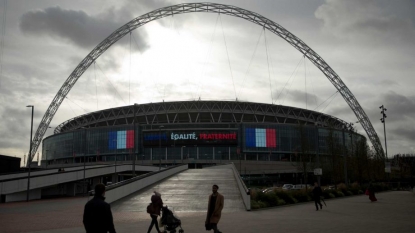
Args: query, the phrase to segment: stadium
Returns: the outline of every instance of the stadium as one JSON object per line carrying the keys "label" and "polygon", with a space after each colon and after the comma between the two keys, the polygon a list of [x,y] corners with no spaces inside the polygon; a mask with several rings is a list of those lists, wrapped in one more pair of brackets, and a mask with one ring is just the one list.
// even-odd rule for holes
{"label": "stadium", "polygon": [[[214,164],[231,162],[236,163],[241,175],[288,174],[295,177],[299,169],[293,165],[300,155],[316,156],[323,155],[328,157],[332,154],[343,156],[350,152],[357,141],[366,143],[366,138],[362,135],[347,131],[348,125],[345,121],[329,115],[310,110],[272,104],[241,102],[235,97],[236,101],[204,101],[200,100],[175,102],[143,103],[97,111],[70,119],[55,128],[54,135],[43,138],[53,118],[63,101],[77,81],[100,56],[115,43],[136,29],[154,20],[181,14],[194,13],[207,13],[222,14],[243,19],[258,25],[286,41],[319,69],[337,90],[357,117],[358,121],[364,130],[378,157],[385,156],[380,140],[368,117],[353,94],[336,73],[325,60],[299,38],[280,25],[256,13],[234,6],[211,3],[186,3],[164,7],[135,18],[116,30],[93,49],[78,65],[63,84],[46,111],[32,140],[27,164],[28,166],[42,143],[42,164],[47,166],[51,164],[108,163],[140,163],[150,165],[166,166],[178,163],[186,163],[191,168],[198,168]],[[334,144],[337,152],[333,153]]]}
{"label": "stadium", "polygon": [[186,162],[192,168],[199,168],[216,164],[234,162],[242,174],[258,175],[263,174],[285,174],[290,177],[298,172],[292,162],[295,156],[301,151],[300,132],[304,133],[308,145],[307,153],[311,155],[328,155],[327,137],[330,131],[339,145],[350,146],[351,140],[366,140],[364,136],[357,134],[351,138],[345,130],[347,122],[332,116],[309,110],[287,106],[235,101],[196,101],[189,101],[137,104],[93,112],[70,119],[56,127],[53,134],[43,140],[42,163],[53,164],[83,163],[85,158],[85,163],[132,163],[165,166]]}

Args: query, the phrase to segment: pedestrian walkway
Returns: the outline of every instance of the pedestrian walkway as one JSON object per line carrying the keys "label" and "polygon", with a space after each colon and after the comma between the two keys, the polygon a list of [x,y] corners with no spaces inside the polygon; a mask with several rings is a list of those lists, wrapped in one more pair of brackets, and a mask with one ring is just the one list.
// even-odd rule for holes
{"label": "pedestrian walkway", "polygon": [[[378,202],[372,203],[363,195],[338,199],[326,200],[327,206],[321,211],[315,211],[314,202],[302,204],[257,211],[244,211],[223,213],[219,226],[222,232],[229,233],[285,232],[283,233],[306,232],[314,233],[331,232],[339,233],[344,232],[368,233],[366,232],[383,233],[400,232],[398,233],[415,232],[415,194],[405,191],[397,191],[377,194]],[[82,225],[83,206],[87,198],[67,198],[52,200],[42,200],[25,203],[8,203],[0,205],[0,233],[10,233],[24,232],[53,233],[85,232]],[[118,233],[145,232],[151,219],[145,214],[113,209],[115,226]],[[182,226],[186,233],[205,232],[204,226],[205,212],[180,212],[178,214],[182,221]],[[203,204],[207,198],[208,192],[205,199],[200,200]],[[225,207],[227,202],[225,195]]]}
{"label": "pedestrian walkway", "polygon": [[139,192],[135,193],[112,204],[112,210],[119,212],[131,212],[132,214],[145,211],[147,206],[154,191],[161,193],[164,204],[168,206],[178,213],[185,212],[205,212],[207,208],[208,195],[212,192],[212,185],[216,184],[220,187],[218,192],[227,197],[227,205],[224,207],[223,212],[237,212],[244,211],[245,209],[232,169],[230,167],[220,166],[218,168],[190,169],[177,174],[145,189]]}

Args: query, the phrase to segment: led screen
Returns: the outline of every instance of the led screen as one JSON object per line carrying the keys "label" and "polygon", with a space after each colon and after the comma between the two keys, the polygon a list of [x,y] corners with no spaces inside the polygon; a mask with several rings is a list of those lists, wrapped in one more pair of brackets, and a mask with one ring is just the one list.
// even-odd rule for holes
{"label": "led screen", "polygon": [[276,130],[274,129],[262,128],[246,128],[245,131],[245,142],[246,147],[256,147],[271,148],[275,148],[276,146]]}
{"label": "led screen", "polygon": [[125,130],[123,131],[116,131],[108,132],[108,149],[112,150],[119,149],[127,149],[134,148],[134,130]]}
{"label": "led screen", "polygon": [[156,146],[160,145],[165,146],[175,146],[190,145],[194,146],[203,145],[237,145],[238,137],[237,130],[169,130],[158,132],[159,131],[147,132],[143,132],[143,146]]}

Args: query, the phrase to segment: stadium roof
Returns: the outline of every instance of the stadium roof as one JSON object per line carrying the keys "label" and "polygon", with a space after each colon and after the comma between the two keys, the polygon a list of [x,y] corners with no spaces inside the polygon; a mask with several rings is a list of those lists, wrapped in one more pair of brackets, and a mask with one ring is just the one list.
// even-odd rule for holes
{"label": "stadium roof", "polygon": [[287,106],[259,103],[231,101],[208,101],[196,100],[194,101],[165,102],[131,105],[102,110],[86,114],[67,120],[56,127],[54,133],[59,133],[66,132],[83,128],[94,128],[110,126],[132,125],[134,122],[134,108],[136,113],[137,124],[144,125],[177,124],[208,123],[271,123],[316,125],[320,127],[331,127],[337,129],[343,129],[347,123],[345,121],[329,115],[309,110]]}

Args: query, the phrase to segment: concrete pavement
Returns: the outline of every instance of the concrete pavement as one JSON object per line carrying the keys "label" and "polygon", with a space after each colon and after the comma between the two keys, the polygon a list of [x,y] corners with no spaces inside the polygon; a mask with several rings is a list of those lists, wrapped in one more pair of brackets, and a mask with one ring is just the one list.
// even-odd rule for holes
{"label": "concrete pavement", "polygon": [[208,196],[211,193],[212,185],[216,183],[219,187],[219,192],[223,195],[227,197],[227,205],[224,207],[223,212],[235,212],[244,211],[245,208],[231,168],[226,168],[215,169],[211,168],[197,169],[190,169],[177,174],[141,191],[128,196],[112,204],[112,210],[119,212],[140,212],[145,211],[147,206],[150,202],[153,191],[157,191],[161,193],[164,204],[168,206],[178,213],[185,212],[195,212],[206,211],[207,206]]}
{"label": "concrete pavement", "polygon": [[[223,213],[219,226],[223,233],[235,233],[246,232],[250,233],[267,232],[282,232],[286,233],[301,232],[319,233],[324,232],[354,232],[358,233],[377,232],[398,232],[402,233],[409,232],[415,232],[415,194],[405,191],[397,191],[377,194],[378,202],[372,203],[363,195],[339,199],[327,200],[327,207],[323,207],[323,211],[316,211],[313,203],[309,203],[250,212],[243,211]],[[85,232],[82,226],[82,215],[85,198],[68,198],[53,200],[43,200],[26,203],[8,203],[0,205],[0,233],[10,233],[25,232],[54,233]],[[147,214],[139,212],[119,211],[114,209],[113,212],[116,229],[118,233],[136,232],[146,232],[150,219]],[[205,212],[179,212],[178,214],[182,221],[182,225],[185,232],[205,232],[204,226]]]}

